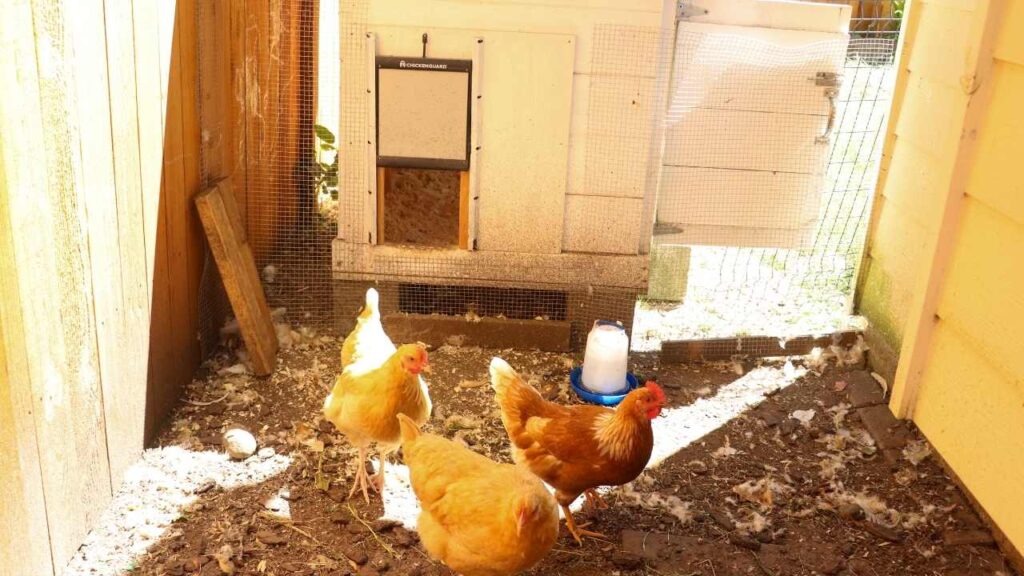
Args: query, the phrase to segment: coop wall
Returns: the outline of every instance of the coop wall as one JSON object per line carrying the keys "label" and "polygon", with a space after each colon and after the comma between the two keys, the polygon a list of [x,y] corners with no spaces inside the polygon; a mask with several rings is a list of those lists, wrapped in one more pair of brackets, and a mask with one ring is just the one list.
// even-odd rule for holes
{"label": "coop wall", "polygon": [[343,150],[339,239],[348,244],[369,243],[367,212],[373,209],[366,200],[372,158],[365,145],[373,101],[366,97],[368,78],[365,33],[374,33],[376,53],[391,56],[420,56],[422,33],[429,34],[428,57],[472,59],[477,38],[483,39],[479,70],[481,90],[478,180],[477,246],[479,250],[542,254],[569,252],[638,254],[640,242],[662,2],[649,0],[624,7],[619,3],[564,3],[531,7],[511,2],[469,3],[433,0],[353,3],[364,7],[343,9],[341,29],[358,33],[342,35],[342,146],[357,144]]}
{"label": "coop wall", "polygon": [[1024,342],[1018,334],[1024,323],[1024,269],[1016,264],[1024,260],[1024,193],[1020,171],[1020,151],[1024,145],[1024,63],[1024,6],[1019,2],[972,1],[955,4],[920,0],[910,8],[905,54],[906,69],[901,72],[895,107],[896,117],[887,144],[879,198],[860,297],[860,308],[875,327],[871,358],[899,353],[891,405],[896,412],[909,414],[1004,536],[1002,544],[1021,565],[1020,550],[1024,549],[1024,503],[1019,496],[1019,478],[1024,477],[1024,366]]}

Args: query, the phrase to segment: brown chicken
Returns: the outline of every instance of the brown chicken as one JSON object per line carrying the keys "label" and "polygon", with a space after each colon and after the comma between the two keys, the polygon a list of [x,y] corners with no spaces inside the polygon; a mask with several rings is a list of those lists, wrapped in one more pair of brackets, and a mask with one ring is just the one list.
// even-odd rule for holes
{"label": "brown chicken", "polygon": [[428,553],[464,576],[506,576],[527,569],[536,563],[552,548],[558,534],[558,509],[554,499],[539,479],[523,467],[497,463],[445,438],[420,432],[412,420],[400,413],[403,458],[409,469],[411,485],[422,506],[417,525],[420,538]]}
{"label": "brown chicken", "polygon": [[[400,439],[400,430],[395,416],[399,413],[407,414],[420,425],[430,417],[431,403],[426,385],[418,374],[429,369],[428,355],[423,344],[406,344],[396,349],[384,332],[377,309],[377,292],[371,288],[367,294],[367,303],[358,320],[356,326],[343,343],[342,350],[343,369],[332,391],[324,401],[323,417],[334,424],[359,451],[359,462],[355,481],[350,489],[349,498],[360,488],[365,500],[369,500],[367,489],[370,485],[378,492],[383,488],[385,463],[389,454],[397,450]],[[369,447],[374,441],[380,446],[380,470],[372,480],[366,469],[366,458]]]}
{"label": "brown chicken", "polygon": [[556,489],[555,496],[564,513],[568,529],[578,543],[582,536],[604,537],[599,533],[583,530],[575,524],[568,506],[583,493],[589,504],[598,507],[606,506],[594,489],[604,485],[621,485],[632,481],[644,470],[652,453],[653,439],[651,420],[659,415],[666,401],[663,391],[653,382],[630,392],[615,409],[589,405],[562,406],[545,400],[502,359],[494,358],[490,365],[491,382],[500,408],[502,421],[511,441],[514,461],[523,463],[548,484]]}

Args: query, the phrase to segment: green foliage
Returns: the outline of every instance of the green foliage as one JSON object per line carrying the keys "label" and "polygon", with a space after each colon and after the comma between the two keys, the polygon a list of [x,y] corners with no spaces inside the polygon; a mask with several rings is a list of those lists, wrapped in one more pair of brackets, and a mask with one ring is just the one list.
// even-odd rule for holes
{"label": "green foliage", "polygon": [[[338,174],[339,160],[335,143],[337,138],[330,130],[318,124],[314,126],[317,140],[316,159],[314,166],[315,185],[319,196],[328,196],[337,201],[338,193]],[[333,153],[333,162],[324,162],[325,153]]]}
{"label": "green foliage", "polygon": [[906,0],[892,0],[892,14],[893,18],[902,20],[904,16],[905,10]]}

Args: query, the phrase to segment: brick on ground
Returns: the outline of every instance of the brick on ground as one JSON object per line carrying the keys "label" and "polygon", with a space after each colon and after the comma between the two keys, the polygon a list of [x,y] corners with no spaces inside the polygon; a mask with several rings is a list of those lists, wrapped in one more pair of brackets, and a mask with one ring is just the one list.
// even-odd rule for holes
{"label": "brick on ground", "polygon": [[857,412],[866,428],[881,450],[902,450],[910,438],[910,434],[905,425],[894,416],[885,404],[859,408]]}
{"label": "brick on ground", "polygon": [[877,381],[866,371],[853,371],[848,374],[846,378],[848,383],[847,392],[847,397],[853,408],[859,408],[883,404],[884,400],[883,392]]}

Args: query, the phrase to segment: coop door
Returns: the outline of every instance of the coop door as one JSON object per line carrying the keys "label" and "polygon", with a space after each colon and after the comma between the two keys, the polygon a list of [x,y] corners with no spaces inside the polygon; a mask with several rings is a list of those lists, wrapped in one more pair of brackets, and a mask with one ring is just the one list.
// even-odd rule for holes
{"label": "coop door", "polygon": [[382,57],[376,59],[377,199],[377,243],[403,244],[443,247],[469,248],[468,225],[469,218],[468,191],[470,160],[470,98],[472,62],[467,60]]}
{"label": "coop door", "polygon": [[[679,21],[665,128],[665,142],[654,239],[658,244],[675,244],[797,248],[809,242],[819,221],[820,201],[826,185],[825,169],[833,138],[831,134],[836,118],[839,80],[847,43],[846,24],[837,21],[848,8],[787,2],[738,2],[734,5],[710,1],[691,3],[688,9],[709,14]],[[775,17],[769,13],[775,8],[787,10],[783,16]]]}

